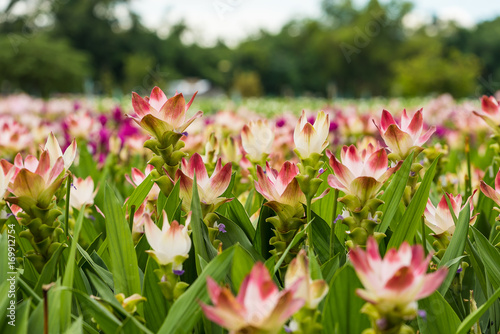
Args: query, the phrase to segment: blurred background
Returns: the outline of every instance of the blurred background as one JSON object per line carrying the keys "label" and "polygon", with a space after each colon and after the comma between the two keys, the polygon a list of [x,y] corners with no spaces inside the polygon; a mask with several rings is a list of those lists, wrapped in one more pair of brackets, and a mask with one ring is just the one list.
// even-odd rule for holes
{"label": "blurred background", "polygon": [[500,89],[500,2],[484,0],[467,1],[435,0],[393,1],[363,0],[290,0],[286,2],[274,0],[186,0],[182,1],[30,0],[0,0],[0,95],[23,92],[44,98],[64,93],[121,97],[133,90],[145,96],[154,85],[159,85],[172,95],[177,90],[189,95],[196,91],[208,97],[226,96],[240,98],[259,96],[341,98],[404,97],[436,96],[447,92],[455,98],[474,98],[484,94],[490,95]]}

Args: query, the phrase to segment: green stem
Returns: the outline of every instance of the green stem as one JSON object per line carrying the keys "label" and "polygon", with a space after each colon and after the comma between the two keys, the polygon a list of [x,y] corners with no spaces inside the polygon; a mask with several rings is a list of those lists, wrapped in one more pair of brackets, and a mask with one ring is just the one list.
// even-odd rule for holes
{"label": "green stem", "polygon": [[[309,224],[311,221],[311,212],[312,200],[311,196],[307,196],[306,200],[307,204],[306,217],[306,224]],[[312,225],[309,225],[307,233],[308,233],[309,248],[310,246],[312,250],[313,248]]]}
{"label": "green stem", "polygon": [[424,251],[424,253],[427,257],[428,252],[427,251],[426,245],[425,228],[425,220],[423,216],[421,217],[422,225],[422,244]]}
{"label": "green stem", "polygon": [[467,136],[465,140],[465,151],[467,163],[467,167],[466,186],[466,192],[465,197],[468,198],[472,193],[471,174],[471,163],[470,152],[469,137]]}
{"label": "green stem", "polygon": [[69,216],[70,200],[71,186],[72,178],[71,174],[67,176],[66,184],[66,188],[67,188],[66,192],[66,196],[65,215],[65,220],[64,218],[65,228],[66,240],[68,240],[69,232]]}
{"label": "green stem", "polygon": [[136,209],[135,205],[132,205],[130,209],[129,218],[129,226],[132,231],[133,229],[134,216]]}
{"label": "green stem", "polygon": [[335,189],[334,195],[333,212],[333,220],[331,225],[330,234],[330,258],[332,258],[334,254],[334,249],[335,231],[335,227],[333,223],[336,219],[337,210],[338,202],[339,190]]}

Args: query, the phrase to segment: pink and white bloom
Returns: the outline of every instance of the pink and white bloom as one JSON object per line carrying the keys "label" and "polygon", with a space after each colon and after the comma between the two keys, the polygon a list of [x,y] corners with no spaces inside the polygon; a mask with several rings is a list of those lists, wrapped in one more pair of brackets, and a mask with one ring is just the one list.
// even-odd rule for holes
{"label": "pink and white bloom", "polygon": [[[154,169],[154,166],[150,165],[146,165],[145,173],[136,168],[132,168],[131,176],[125,174],[125,177],[129,183],[135,187],[135,188],[139,186],[149,175]],[[146,198],[149,201],[155,201],[159,197],[160,189],[156,183],[154,183],[149,193]]]}
{"label": "pink and white bloom", "polygon": [[[450,236],[452,236],[455,230],[455,226],[453,218],[446,200],[446,196],[449,198],[455,217],[458,217],[461,211],[470,200],[470,210],[472,215],[473,207],[471,199],[476,191],[474,193],[462,207],[462,198],[460,194],[456,196],[446,193],[435,208],[430,199],[428,199],[424,215],[426,224],[436,235],[440,235],[446,232]],[[470,224],[474,223],[477,215],[471,217]]]}
{"label": "pink and white bloom", "polygon": [[289,265],[285,277],[285,287],[289,288],[297,284],[298,284],[297,290],[295,296],[305,300],[306,302],[304,306],[309,309],[315,309],[321,301],[327,294],[329,289],[328,284],[323,280],[312,280],[310,276],[309,267],[309,263],[306,252],[302,249]]}
{"label": "pink and white bloom", "polygon": [[485,196],[491,199],[499,206],[500,206],[500,168],[495,178],[495,182],[494,187],[496,188],[493,188],[485,183],[484,181],[481,181],[480,186],[481,191],[482,191]]}
{"label": "pink and white bloom", "polygon": [[59,157],[51,167],[49,151],[43,151],[39,160],[29,154],[24,161],[19,153],[14,160],[14,164],[16,168],[14,179],[10,185],[10,191],[17,197],[8,199],[10,202],[19,206],[25,211],[30,210],[31,206],[37,204],[41,207],[45,207],[49,205],[53,198],[55,193],[61,185],[64,180],[64,162],[62,157]]}
{"label": "pink and white bloom", "polygon": [[494,96],[489,96],[483,95],[481,99],[481,106],[482,112],[473,111],[474,114],[480,117],[493,129],[498,132],[500,124],[500,107],[497,101]]}
{"label": "pink and white bloom", "polygon": [[299,174],[299,168],[293,163],[286,161],[279,172],[276,170],[270,167],[269,162],[266,162],[266,169],[265,173],[261,166],[257,166],[257,181],[255,181],[255,189],[269,202],[265,203],[277,212],[282,210],[282,205],[288,205],[293,207],[302,206],[306,201],[305,195],[300,188],[299,184],[295,177]]}
{"label": "pink and white bloom", "polygon": [[70,193],[70,206],[78,210],[80,210],[84,207],[93,205],[95,196],[97,192],[97,190],[94,191],[94,183],[91,177],[89,176],[85,179],[81,178],[77,178],[73,179],[73,188]]}
{"label": "pink and white bloom", "polygon": [[308,122],[304,110],[302,113],[297,123],[294,133],[295,152],[296,152],[300,159],[307,159],[313,154],[321,154],[328,145],[329,125],[330,127],[329,116],[322,111],[318,112],[314,125]]}
{"label": "pink and white bloom", "polygon": [[156,260],[158,264],[163,266],[165,265],[172,264],[172,270],[182,270],[182,263],[188,258],[191,245],[191,240],[188,233],[188,227],[190,220],[186,220],[186,225],[180,225],[175,219],[170,225],[166,214],[163,210],[163,226],[161,230],[158,227],[152,220],[150,215],[144,213],[144,226],[146,238],[152,249],[153,250],[146,251]]}
{"label": "pink and white bloom", "polygon": [[248,159],[256,163],[260,162],[266,159],[269,154],[271,153],[274,140],[274,132],[272,127],[270,127],[267,120],[258,120],[244,125],[241,134],[241,139],[242,145],[247,155]]}
{"label": "pink and white bloom", "polygon": [[176,181],[180,179],[180,196],[182,200],[182,205],[185,212],[189,211],[191,207],[192,193],[195,173],[199,197],[202,204],[209,206],[214,210],[222,204],[231,200],[226,198],[220,197],[229,186],[231,180],[232,166],[230,162],[223,166],[219,157],[214,170],[210,178],[208,175],[205,165],[201,156],[196,152],[188,161],[184,158],[182,159],[181,168],[176,171]]}
{"label": "pink and white bloom", "polygon": [[200,304],[207,318],[212,321],[229,330],[229,334],[258,333],[274,334],[279,332],[287,320],[304,305],[305,301],[296,297],[297,284],[280,291],[272,280],[268,271],[264,264],[257,262],[251,272],[244,280],[237,296],[233,295],[230,289],[221,287],[210,277],[207,278],[207,290],[214,305],[210,306],[200,302]]}
{"label": "pink and white bloom", "polygon": [[150,134],[158,139],[167,131],[174,131],[178,133],[183,133],[190,124],[197,118],[201,117],[203,112],[199,111],[186,122],[185,115],[192,103],[196,95],[196,92],[187,104],[182,94],[177,94],[170,98],[167,98],[163,91],[158,87],[154,87],[149,97],[143,98],[133,91],[132,96],[132,103],[136,116],[132,117],[135,122]]}
{"label": "pink and white bloom", "polygon": [[410,118],[404,109],[400,125],[396,122],[390,112],[383,110],[381,120],[380,127],[374,122],[375,126],[379,129],[380,133],[386,144],[392,152],[398,156],[400,161],[404,159],[415,149],[421,149],[421,145],[425,143],[435,131],[435,127],[430,128],[424,132],[423,127],[424,126],[423,122],[422,109],[420,109]]}
{"label": "pink and white bloom", "polygon": [[441,285],[447,274],[447,268],[440,268],[436,272],[427,274],[427,270],[432,254],[425,257],[424,251],[421,245],[411,246],[405,241],[398,250],[393,248],[388,250],[383,260],[380,255],[378,245],[374,238],[370,237],[367,244],[366,251],[359,247],[351,250],[349,257],[365,289],[358,289],[357,294],[366,301],[374,305],[383,314],[397,310],[406,314],[416,314],[417,308],[416,301],[430,295]]}
{"label": "pink and white bloom", "polygon": [[95,120],[91,113],[87,111],[79,111],[81,112],[72,113],[67,116],[64,121],[64,126],[67,127],[67,130],[71,137],[80,139],[84,140],[88,140],[89,135],[94,128]]}
{"label": "pink and white bloom", "polygon": [[44,150],[48,151],[50,159],[51,166],[53,166],[59,157],[63,157],[64,165],[65,170],[68,170],[74,161],[76,157],[77,147],[76,140],[73,140],[69,147],[65,150],[64,155],[58,141],[52,132],[51,132],[47,139]]}
{"label": "pink and white bloom", "polygon": [[7,161],[3,159],[0,162],[0,201],[4,199],[5,194],[9,187],[9,185],[15,175],[16,169],[12,164]]}
{"label": "pink and white bloom", "polygon": [[28,128],[22,124],[19,123],[12,118],[7,116],[2,116],[0,119],[0,150],[5,154],[13,155],[28,148],[33,143],[33,139]]}
{"label": "pink and white bloom", "polygon": [[328,150],[327,154],[330,158],[329,163],[335,173],[328,176],[328,182],[330,186],[343,192],[347,195],[353,195],[358,197],[362,203],[370,199],[375,197],[382,186],[393,173],[399,168],[400,164],[392,168],[388,168],[388,157],[386,152],[383,148],[376,150],[375,146],[369,144],[366,149],[360,151],[353,145],[343,147],[341,153],[341,162]]}

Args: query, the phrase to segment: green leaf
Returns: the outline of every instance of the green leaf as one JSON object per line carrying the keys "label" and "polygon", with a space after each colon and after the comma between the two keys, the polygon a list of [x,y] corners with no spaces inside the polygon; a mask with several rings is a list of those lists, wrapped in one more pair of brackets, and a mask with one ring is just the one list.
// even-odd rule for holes
{"label": "green leaf", "polygon": [[158,331],[167,315],[167,305],[165,299],[158,283],[158,279],[154,272],[154,270],[159,268],[158,264],[149,256],[146,267],[144,278],[143,290],[142,294],[147,300],[144,304],[144,314],[148,328],[155,332]]}
{"label": "green leaf", "polygon": [[[176,220],[175,219],[175,214],[177,209],[181,203],[180,196],[179,198],[180,188],[179,181],[177,181],[169,196],[166,200],[164,208],[163,206],[159,207],[160,208],[164,209],[166,213],[169,220],[170,221]],[[163,210],[159,210],[160,213]]]}
{"label": "green leaf", "polygon": [[460,324],[460,320],[456,314],[440,293],[436,291],[428,297],[418,302],[419,308],[426,312],[426,318],[425,320],[420,317],[417,318],[419,329],[422,334],[433,334],[454,333]]}
{"label": "green leaf", "polygon": [[247,250],[254,260],[255,261],[259,260],[263,260],[262,256],[257,252],[251,242],[241,228],[236,223],[229,219],[219,214],[217,215],[219,216],[218,223],[224,224],[226,229],[226,233],[219,233],[217,237],[223,244],[224,248],[227,248],[231,246],[236,244],[240,244],[243,248]]}
{"label": "green leaf", "polygon": [[227,203],[227,212],[228,218],[240,226],[247,236],[251,241],[255,234],[255,230],[244,207],[235,196],[231,202]]}
{"label": "green leaf", "polygon": [[142,205],[147,196],[155,183],[152,180],[152,176],[150,173],[141,183],[141,184],[136,187],[130,196],[127,201],[123,206],[124,214],[128,207],[129,211],[133,205],[137,209],[141,205]]}
{"label": "green leaf", "polygon": [[266,219],[274,215],[273,210],[266,206],[262,205],[261,209],[253,242],[255,249],[261,254],[263,258],[268,259],[272,256],[269,252],[271,248],[269,241],[274,235],[272,228],[272,224],[267,222]]}
{"label": "green leaf", "polygon": [[379,210],[383,212],[381,223],[375,228],[376,232],[385,233],[398,209],[400,203],[408,180],[413,159],[414,153],[412,152],[410,156],[407,157],[401,167],[395,174],[386,190],[384,192],[380,199],[384,201],[384,203]]}
{"label": "green leaf", "polygon": [[314,223],[314,218],[313,218],[310,223],[304,226],[302,230],[297,233],[292,240],[292,241],[288,246],[279,259],[276,263],[273,270],[272,274],[275,274],[279,269],[284,260],[291,248],[295,246],[303,237],[309,225]]}
{"label": "green leaf", "polygon": [[497,299],[500,298],[500,287],[496,291],[486,302],[473,312],[468,315],[460,325],[457,330],[455,334],[466,334],[472,327]]}
{"label": "green leaf", "polygon": [[500,253],[495,247],[491,245],[485,237],[476,228],[472,227],[473,234],[475,239],[479,254],[484,264],[488,278],[492,286],[495,290],[500,288]]}
{"label": "green leaf", "polygon": [[438,156],[434,161],[425,174],[423,179],[417,191],[412,199],[396,229],[390,239],[387,249],[394,248],[398,248],[404,241],[408,241],[411,245],[413,243],[413,239],[417,230],[420,225],[421,217],[425,210],[430,190],[430,188],[436,169],[437,164],[439,160]]}
{"label": "green leaf", "polygon": [[255,262],[248,252],[248,251],[241,247],[238,247],[235,249],[233,261],[231,269],[231,280],[236,291],[239,291],[240,286],[244,279],[249,273],[253,267]]}
{"label": "green leaf", "polygon": [[326,298],[323,310],[322,321],[325,333],[354,334],[359,334],[365,329],[370,328],[370,323],[367,316],[360,313],[360,311],[365,302],[355,294],[356,289],[363,287],[354,270],[351,266],[345,266],[338,270],[331,282],[329,292]]}
{"label": "green leaf", "polygon": [[[461,211],[457,220],[455,231],[449,245],[442,258],[439,266],[442,267],[454,259],[461,257],[464,252],[467,236],[468,238],[468,233],[470,217],[470,203],[467,204]],[[438,291],[444,296],[455,276],[461,261],[458,261],[449,267],[447,276],[441,285]]]}
{"label": "green leaf", "polygon": [[[101,266],[97,264],[87,252],[79,245],[77,245],[77,247],[84,260],[89,263],[89,264],[92,268],[103,281],[112,289],[114,289],[113,275],[107,270]],[[94,256],[98,256],[97,253],[93,252]],[[83,267],[83,262],[82,265]]]}
{"label": "green leaf", "polygon": [[232,261],[237,245],[227,249],[208,263],[196,281],[189,287],[187,291],[183,294],[175,301],[170,310],[166,319],[157,334],[172,334],[191,333],[196,323],[201,319],[202,311],[198,303],[200,301],[206,303],[210,302],[206,286],[206,280],[208,276],[212,277],[214,280],[219,281],[223,280]]}
{"label": "green leaf", "polygon": [[340,253],[339,253],[322,265],[321,268],[322,275],[327,283],[330,284],[331,281],[334,276],[334,275],[339,268],[340,264]]}
{"label": "green leaf", "polygon": [[320,217],[314,212],[312,212],[312,217],[315,223],[311,225],[314,238],[312,239],[313,247],[319,257],[320,262],[323,263],[327,262],[330,258],[330,226]]}
{"label": "green leaf", "polygon": [[41,296],[42,294],[42,286],[49,283],[53,281],[53,276],[54,276],[59,259],[62,252],[67,246],[66,244],[61,244],[56,250],[50,259],[43,268],[42,272],[39,277],[36,285],[34,290]]}
{"label": "green leaf", "polygon": [[191,222],[192,234],[195,252],[196,266],[198,274],[201,274],[202,270],[199,261],[198,255],[205,261],[208,263],[211,259],[215,257],[217,253],[215,249],[212,245],[209,240],[207,227],[203,221],[203,218],[198,191],[196,175],[194,177],[191,204],[191,213],[192,211]]}
{"label": "green leaf", "polygon": [[108,243],[108,248],[111,261],[111,271],[113,275],[115,294],[123,293],[128,297],[135,293],[141,293],[138,264],[133,242],[131,232],[120,205],[111,188],[106,184],[104,203],[104,211],[106,219],[106,231]]}
{"label": "green leaf", "polygon": [[83,323],[83,318],[79,317],[65,332],[65,334],[83,334],[83,327],[82,329]]}
{"label": "green leaf", "polygon": [[[84,210],[81,210],[77,218],[73,231],[73,236],[71,239],[71,244],[70,251],[67,262],[63,278],[62,285],[71,288],[73,287],[74,275],[76,269],[78,268],[76,264],[76,253],[78,241],[82,225],[84,214]],[[61,324],[61,330],[64,331],[70,326],[71,320],[71,299],[72,295],[71,290],[61,292],[61,314],[60,318]]]}

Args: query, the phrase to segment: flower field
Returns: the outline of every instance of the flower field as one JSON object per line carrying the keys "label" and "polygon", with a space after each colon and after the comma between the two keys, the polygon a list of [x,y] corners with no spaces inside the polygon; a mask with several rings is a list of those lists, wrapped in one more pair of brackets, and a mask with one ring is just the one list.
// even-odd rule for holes
{"label": "flower field", "polygon": [[147,97],[134,93],[125,100],[71,98],[35,99],[23,94],[0,98],[0,292],[0,333],[219,333],[262,334],[285,333],[392,334],[433,334],[500,333],[500,96],[484,96],[477,100],[456,101],[446,95],[432,99],[343,101],[256,99],[237,103],[176,95],[168,97],[156,86]]}

